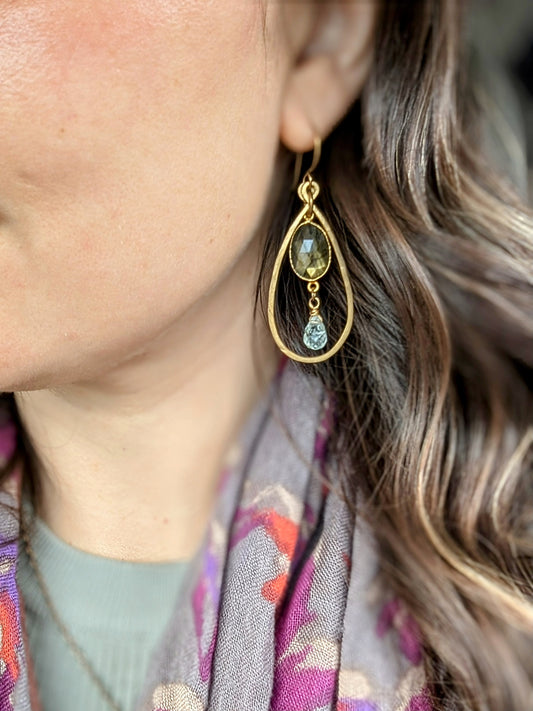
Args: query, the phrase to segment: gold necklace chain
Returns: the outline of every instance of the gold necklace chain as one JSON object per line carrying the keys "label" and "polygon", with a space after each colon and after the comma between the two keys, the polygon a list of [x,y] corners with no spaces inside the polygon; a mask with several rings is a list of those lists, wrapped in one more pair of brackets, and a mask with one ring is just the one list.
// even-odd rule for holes
{"label": "gold necklace chain", "polygon": [[30,536],[34,529],[35,523],[35,515],[27,526],[21,505],[20,520],[20,531],[27,555],[41,592],[52,618],[72,653],[89,676],[110,708],[114,711],[122,711],[121,707],[117,704],[104,682],[89,661],[81,648],[65,625],[52,601],[51,596],[37,561],[35,553],[31,545]]}

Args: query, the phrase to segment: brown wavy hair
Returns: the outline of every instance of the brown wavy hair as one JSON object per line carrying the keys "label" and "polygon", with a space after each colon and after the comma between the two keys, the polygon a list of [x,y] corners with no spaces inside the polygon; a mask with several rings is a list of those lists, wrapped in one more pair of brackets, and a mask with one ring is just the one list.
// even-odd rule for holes
{"label": "brown wavy hair", "polygon": [[[356,315],[350,340],[334,358],[313,368],[336,398],[337,422],[330,447],[342,470],[342,484],[349,502],[361,491],[380,550],[382,569],[391,588],[400,595],[419,624],[424,646],[426,671],[435,711],[528,711],[533,706],[533,220],[508,183],[482,159],[481,116],[463,47],[459,0],[414,0],[382,3],[377,31],[375,60],[364,94],[324,143],[321,163],[315,174],[322,187],[320,202],[338,236],[354,286]],[[258,305],[264,304],[273,262],[292,215],[290,154],[282,149],[279,162],[282,178],[275,185],[258,287]],[[297,348],[308,298],[288,272],[280,281],[278,315],[284,340]],[[334,269],[323,279],[324,310],[332,338],[341,331],[346,304],[339,275]],[[19,426],[19,450],[31,468],[32,448]],[[15,419],[17,415],[12,397],[4,395]]]}
{"label": "brown wavy hair", "polygon": [[[419,624],[424,645],[426,670],[435,711],[529,711],[533,704],[533,219],[508,182],[483,159],[482,118],[465,48],[459,0],[383,2],[377,31],[374,65],[363,95],[323,145],[322,161],[315,175],[322,188],[320,201],[340,241],[355,291],[355,319],[350,339],[336,357],[312,367],[335,397],[338,417],[332,443],[335,461],[342,463],[342,482],[348,502],[360,491],[380,549],[383,572],[391,589],[400,595]],[[274,259],[295,209],[287,196],[292,175],[289,154],[281,153],[280,170],[285,177],[275,194],[258,287],[258,304],[265,310],[267,289]],[[296,351],[305,325],[307,294],[287,268],[278,287],[277,319],[284,340]],[[346,304],[340,276],[334,271],[322,279],[325,316],[334,341],[342,329]]]}

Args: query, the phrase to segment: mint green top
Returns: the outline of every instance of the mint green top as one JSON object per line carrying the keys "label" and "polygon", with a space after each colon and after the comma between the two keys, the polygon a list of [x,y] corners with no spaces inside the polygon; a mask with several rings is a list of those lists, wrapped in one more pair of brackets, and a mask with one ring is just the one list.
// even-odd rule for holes
{"label": "mint green top", "polygon": [[[38,517],[32,540],[32,546],[52,599],[63,621],[123,711],[130,711],[134,706],[144,681],[151,652],[169,620],[186,568],[186,563],[142,563],[117,560],[87,553],[71,546],[59,538]],[[17,575],[17,582],[25,604],[29,645],[44,711],[105,711],[108,707],[96,686],[67,645],[51,617],[26,554],[25,548],[21,543]]]}

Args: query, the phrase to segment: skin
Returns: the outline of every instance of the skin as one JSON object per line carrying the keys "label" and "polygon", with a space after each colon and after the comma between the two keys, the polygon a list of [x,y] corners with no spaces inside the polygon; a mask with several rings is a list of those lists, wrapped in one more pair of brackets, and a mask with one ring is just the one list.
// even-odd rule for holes
{"label": "skin", "polygon": [[[265,16],[258,0],[62,0],[16,0],[0,6],[0,330],[0,389],[15,392],[20,413],[40,458],[41,495],[37,510],[56,535],[89,552],[134,560],[172,560],[190,556],[198,545],[213,502],[220,467],[249,411],[260,398],[279,358],[264,324],[252,321],[252,306],[263,219],[276,177],[276,160],[280,140],[294,151],[310,150],[315,133],[325,137],[360,91],[371,62],[371,40],[375,9],[374,3],[265,3]],[[260,355],[260,378],[254,365],[253,340]]]}

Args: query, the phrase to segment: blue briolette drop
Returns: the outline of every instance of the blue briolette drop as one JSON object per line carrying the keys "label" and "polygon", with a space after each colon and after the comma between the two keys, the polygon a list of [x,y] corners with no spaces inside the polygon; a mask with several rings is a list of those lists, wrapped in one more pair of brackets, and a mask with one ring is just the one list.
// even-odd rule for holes
{"label": "blue briolette drop", "polygon": [[327,344],[328,337],[326,328],[320,316],[314,315],[309,318],[309,321],[304,330],[303,339],[304,344],[311,350],[321,350]]}

